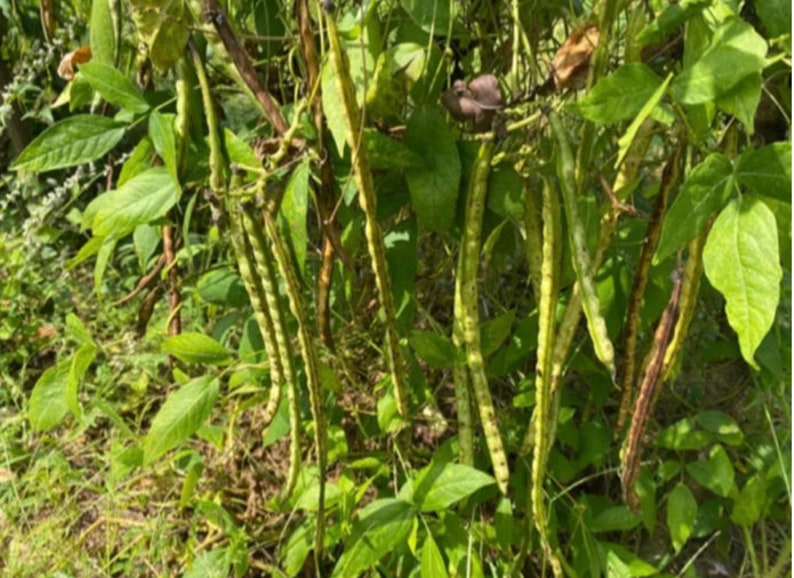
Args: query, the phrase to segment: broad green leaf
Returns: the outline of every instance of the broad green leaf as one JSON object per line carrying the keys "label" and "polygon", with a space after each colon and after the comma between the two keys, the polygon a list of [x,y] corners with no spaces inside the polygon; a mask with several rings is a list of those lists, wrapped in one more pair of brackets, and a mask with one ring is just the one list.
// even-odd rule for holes
{"label": "broad green leaf", "polygon": [[731,521],[738,525],[746,527],[751,526],[760,520],[764,509],[764,503],[766,499],[766,483],[761,474],[756,474],[749,479],[739,493],[734,501],[731,516]]}
{"label": "broad green leaf", "polygon": [[738,336],[742,356],[754,369],[758,367],[753,358],[756,350],[772,325],[779,300],[782,271],[779,261],[779,251],[776,221],[773,213],[762,201],[747,196],[732,199],[715,221],[707,239],[703,254],[704,271],[712,285],[725,297],[728,321]]}
{"label": "broad green leaf", "polygon": [[665,216],[661,235],[654,259],[655,264],[661,262],[698,234],[709,219],[723,206],[733,189],[733,168],[728,158],[719,153],[712,153],[693,169],[675,198]]}
{"label": "broad green leaf", "polygon": [[296,576],[303,567],[305,561],[312,548],[313,528],[314,521],[310,519],[306,519],[299,525],[295,529],[281,548],[279,552],[281,557],[284,569],[288,576]]}
{"label": "broad green leaf", "polygon": [[736,164],[736,180],[754,194],[772,197],[791,204],[792,184],[791,166],[792,168],[791,142],[776,142],[758,149],[747,148],[743,151]]}
{"label": "broad green leaf", "polygon": [[722,446],[718,444],[711,449],[708,460],[693,461],[686,466],[687,472],[701,485],[722,497],[728,497],[734,486],[734,469],[729,457]]}
{"label": "broad green leaf", "polygon": [[400,4],[414,22],[426,32],[431,32],[436,35],[446,35],[450,24],[450,20],[452,16],[452,4],[451,0],[400,0]]}
{"label": "broad green leaf", "polygon": [[311,166],[307,159],[298,165],[291,174],[287,184],[280,210],[287,226],[286,232],[293,249],[300,273],[304,274],[308,242],[307,231],[307,218],[309,198],[309,181],[311,174]]}
{"label": "broad green leaf", "polygon": [[100,203],[100,207],[96,213],[91,226],[95,235],[103,236],[112,235],[118,239],[130,233],[139,225],[147,223],[165,215],[177,202],[180,192],[177,184],[164,166],[150,169],[138,175],[117,189],[106,193],[94,201]]}
{"label": "broad green leaf", "polygon": [[791,0],[754,0],[753,7],[759,18],[760,18],[767,35],[770,39],[787,34],[791,34],[792,18],[792,5]]}
{"label": "broad green leaf", "polygon": [[694,450],[699,449],[712,442],[713,438],[711,434],[705,431],[696,429],[695,422],[692,418],[685,418],[664,429],[656,438],[656,446],[676,450]]}
{"label": "broad green leaf", "polygon": [[[629,571],[629,575],[633,578],[641,578],[658,575],[659,570],[641,559],[637,555],[621,545],[605,542],[599,542],[600,546],[604,548],[608,555],[613,555],[622,562]],[[606,578],[612,578],[608,573]]]}
{"label": "broad green leaf", "polygon": [[279,52],[285,41],[282,39],[286,38],[286,25],[280,15],[280,10],[283,9],[283,4],[278,0],[261,0],[253,3],[254,24],[257,35],[261,38],[258,41],[259,47],[262,52],[262,56],[266,61],[276,56]]}
{"label": "broad green leaf", "polygon": [[350,538],[346,541],[345,550],[335,566],[332,578],[353,578],[373,566],[383,557],[405,541],[412,528],[415,512],[411,503],[395,498],[378,499],[364,507],[354,521]]}
{"label": "broad green leaf", "polygon": [[494,527],[496,535],[496,541],[500,548],[504,552],[509,552],[513,543],[516,527],[512,505],[510,499],[502,497],[497,506],[494,516]]}
{"label": "broad green leaf", "polygon": [[446,231],[452,223],[456,209],[461,172],[461,165],[458,151],[453,135],[442,114],[434,107],[422,107],[415,111],[409,122],[404,141],[407,146],[424,160],[422,167],[414,167],[406,170],[406,177],[413,207],[422,225],[431,231],[438,232]]}
{"label": "broad green leaf", "polygon": [[761,72],[756,72],[746,76],[738,83],[715,100],[717,107],[728,114],[734,116],[745,126],[748,133],[752,135],[755,131],[754,126],[754,117],[761,99],[762,83]]}
{"label": "broad green leaf", "polygon": [[430,331],[416,330],[412,330],[409,338],[409,342],[416,355],[434,368],[439,369],[449,368],[453,366],[457,357],[457,350],[450,340],[445,336]]}
{"label": "broad green leaf", "polygon": [[366,94],[366,113],[369,118],[375,120],[385,120],[399,118],[407,100],[408,94],[410,89],[421,74],[424,66],[424,51],[422,47],[413,43],[402,43],[391,47],[381,53],[378,57],[373,75],[368,84]]}
{"label": "broad green leaf", "polygon": [[81,344],[95,345],[91,334],[85,327],[81,320],[75,314],[70,312],[66,317],[66,328],[69,335],[75,339]]}
{"label": "broad green leaf", "polygon": [[672,79],[672,72],[664,81],[653,93],[648,99],[618,141],[619,147],[618,157],[615,164],[616,169],[622,164],[642,124],[652,115],[666,93]]}
{"label": "broad green leaf", "polygon": [[489,176],[488,187],[487,205],[489,209],[498,215],[506,219],[522,219],[524,211],[524,183],[512,163],[501,163],[492,168]]}
{"label": "broad green leaf", "polygon": [[421,159],[412,150],[405,146],[402,142],[389,137],[377,130],[373,129],[364,129],[366,147],[372,169],[393,169],[402,170],[421,165]]}
{"label": "broad green leaf", "polygon": [[173,178],[175,182],[178,182],[178,175],[176,142],[176,138],[174,130],[174,123],[175,115],[171,114],[164,114],[156,111],[152,111],[149,116],[149,135],[155,149]]}
{"label": "broad green leaf", "polygon": [[95,62],[112,66],[114,62],[115,48],[115,32],[116,28],[114,24],[111,12],[111,0],[92,0],[89,31],[92,60]]}
{"label": "broad green leaf", "polygon": [[487,358],[501,347],[510,334],[511,329],[515,318],[515,314],[511,310],[493,319],[490,319],[482,323],[480,328],[481,338],[481,345],[482,355]]}
{"label": "broad green leaf", "polygon": [[223,132],[224,140],[224,144],[229,157],[229,161],[236,164],[238,168],[254,173],[263,171],[262,165],[251,146],[231,131],[225,128]]}
{"label": "broad green leaf", "polygon": [[730,416],[718,410],[707,410],[698,413],[695,417],[698,424],[705,430],[712,433],[716,439],[722,443],[735,447],[739,447],[744,440],[744,436],[736,421]]}
{"label": "broad green leaf", "polygon": [[161,234],[161,228],[156,225],[144,224],[137,226],[133,232],[133,243],[135,252],[141,272],[146,273],[149,269],[149,260],[151,259],[162,239]]}
{"label": "broad green leaf", "polygon": [[68,385],[68,378],[72,364],[72,359],[66,359],[59,362],[54,366],[45,370],[34,386],[29,400],[28,417],[34,431],[47,431],[58,425],[67,413],[66,393]]}
{"label": "broad green leaf", "polygon": [[219,381],[211,375],[205,375],[188,382],[170,394],[154,418],[143,444],[144,464],[150,464],[167,452],[182,443],[197,431],[210,415],[219,391]]}
{"label": "broad green leaf", "polygon": [[150,106],[128,78],[113,66],[96,61],[87,63],[80,66],[80,74],[102,97],[107,102],[134,113],[142,113],[148,111]]}
{"label": "broad green leaf", "polygon": [[679,552],[691,535],[698,509],[697,502],[688,487],[681,482],[668,494],[667,501],[667,524],[675,552]]}
{"label": "broad green leaf", "polygon": [[592,533],[604,532],[623,531],[633,529],[641,523],[643,517],[638,513],[633,513],[624,505],[620,505],[607,508],[594,517],[592,521],[587,525]]}
{"label": "broad green leaf", "polygon": [[147,135],[138,142],[123,165],[115,186],[119,188],[134,177],[148,169],[152,168],[152,164],[154,157],[154,147],[150,138]]}
{"label": "broad green leaf", "polygon": [[403,220],[391,228],[384,236],[384,243],[388,268],[391,279],[391,287],[394,297],[397,314],[396,321],[401,334],[406,333],[413,327],[416,309],[415,292],[415,286],[418,263],[417,252],[417,221],[414,217]]}
{"label": "broad green leaf", "polygon": [[711,4],[711,0],[685,0],[681,2],[668,4],[660,14],[641,31],[637,38],[638,43],[644,45],[661,42],[672,32],[677,29],[688,20],[702,12],[707,7]]}
{"label": "broad green leaf", "polygon": [[188,24],[191,20],[187,3],[179,0],[130,0],[129,4],[139,40],[146,44],[149,50],[149,56],[156,69],[163,71],[167,70],[183,56],[185,46],[190,34]]}
{"label": "broad green leaf", "polygon": [[71,364],[67,380],[67,385],[65,398],[66,404],[70,411],[77,419],[81,419],[82,415],[82,409],[79,402],[78,391],[79,385],[89,367],[95,358],[96,352],[96,348],[93,344],[87,343],[79,347],[72,357]]}
{"label": "broad green leaf", "polygon": [[239,276],[230,269],[217,269],[209,272],[203,275],[199,280],[196,286],[200,297],[206,302],[221,305],[225,305],[233,307],[244,307],[248,302],[248,296],[243,283]]}
{"label": "broad green leaf", "polygon": [[446,463],[438,474],[434,475],[424,496],[414,496],[419,501],[418,505],[422,512],[431,512],[443,510],[483,488],[496,483],[493,477],[472,467],[453,463]]}
{"label": "broad green leaf", "polygon": [[708,47],[698,60],[676,77],[671,86],[672,93],[682,104],[693,105],[715,100],[726,94],[751,75],[760,73],[764,67],[767,44],[751,25],[735,17],[726,20],[715,33]]}
{"label": "broad green leaf", "polygon": [[182,578],[226,578],[229,576],[230,566],[226,547],[224,547],[198,553],[192,564],[182,576]]}
{"label": "broad green leaf", "polygon": [[39,172],[69,167],[96,160],[106,154],[123,138],[125,131],[124,125],[106,117],[95,115],[75,115],[53,124],[36,137],[22,152],[12,165],[12,169]]}
{"label": "broad green leaf", "polygon": [[612,551],[607,551],[606,558],[607,576],[610,578],[632,578],[631,572],[627,565]]}
{"label": "broad green leaf", "polygon": [[161,347],[162,351],[176,357],[185,363],[218,364],[224,364],[231,361],[231,353],[219,343],[209,336],[198,333],[184,333],[166,338]]}
{"label": "broad green leaf", "polygon": [[630,63],[624,65],[608,76],[600,79],[583,100],[572,107],[587,119],[600,124],[608,125],[634,118],[664,81],[645,65],[638,63]]}
{"label": "broad green leaf", "polygon": [[447,570],[441,553],[432,536],[428,534],[422,547],[420,567],[420,578],[444,578],[448,576]]}
{"label": "broad green leaf", "polygon": [[102,241],[101,245],[97,251],[93,277],[94,277],[94,290],[98,295],[101,291],[101,287],[105,272],[115,249],[117,242],[116,237],[96,237]]}

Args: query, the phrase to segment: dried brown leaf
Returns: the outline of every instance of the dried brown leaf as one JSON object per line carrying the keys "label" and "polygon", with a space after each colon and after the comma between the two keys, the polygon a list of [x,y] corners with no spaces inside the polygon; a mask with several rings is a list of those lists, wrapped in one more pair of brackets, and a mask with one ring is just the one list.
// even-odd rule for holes
{"label": "dried brown leaf", "polygon": [[86,46],[82,46],[70,52],[64,56],[59,64],[57,72],[59,76],[65,80],[72,80],[75,75],[74,67],[77,65],[86,63],[90,61],[92,57],[91,47],[87,45]]}
{"label": "dried brown leaf", "polygon": [[600,30],[596,25],[591,24],[575,29],[557,52],[552,62],[552,71],[555,87],[559,89],[568,88],[579,89],[584,87],[589,73],[589,66],[591,57],[600,40]]}

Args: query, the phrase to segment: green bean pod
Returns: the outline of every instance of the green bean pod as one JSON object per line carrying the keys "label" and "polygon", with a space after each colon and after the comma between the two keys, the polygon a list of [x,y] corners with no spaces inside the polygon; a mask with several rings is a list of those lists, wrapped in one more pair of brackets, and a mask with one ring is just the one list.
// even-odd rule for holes
{"label": "green bean pod", "polygon": [[330,49],[330,58],[334,71],[342,106],[346,129],[346,139],[351,151],[351,160],[358,191],[359,204],[366,217],[365,234],[379,297],[386,332],[385,345],[398,411],[403,418],[409,418],[407,379],[406,365],[399,341],[396,323],[396,311],[385,253],[382,231],[377,220],[376,201],[376,194],[367,151],[364,145],[360,110],[354,93],[353,84],[345,54],[341,45],[333,16],[326,14],[326,18]]}
{"label": "green bean pod", "polygon": [[461,247],[462,255],[459,260],[458,275],[460,279],[460,308],[458,317],[461,324],[472,388],[486,440],[496,480],[500,490],[506,494],[509,476],[509,471],[501,437],[498,427],[487,379],[480,341],[480,323],[478,307],[479,294],[478,287],[479,262],[483,217],[494,144],[492,137],[486,139],[481,143],[471,179],[465,215],[465,225]]}
{"label": "green bean pod", "polygon": [[530,427],[534,440],[534,449],[531,479],[531,498],[534,520],[546,552],[556,576],[561,575],[561,570],[551,547],[546,519],[546,507],[543,487],[545,479],[549,453],[553,440],[554,423],[549,420],[554,419],[552,392],[552,366],[555,336],[555,318],[559,289],[561,242],[561,222],[559,202],[556,191],[544,180],[542,209],[543,223],[541,280],[539,296],[539,326],[536,371],[536,402],[533,418],[535,427]]}
{"label": "green bean pod", "polygon": [[542,260],[541,208],[542,202],[539,195],[529,185],[525,185],[524,192],[525,203],[524,207],[525,251],[531,284],[534,294],[538,295],[540,291]]}
{"label": "green bean pod", "polygon": [[264,293],[268,310],[270,316],[279,359],[287,389],[290,429],[290,465],[286,484],[281,494],[283,496],[289,496],[297,483],[301,460],[300,427],[300,416],[297,389],[297,378],[291,344],[288,335],[286,317],[279,292],[275,269],[261,226],[255,215],[252,207],[246,207],[242,212],[242,221],[260,274],[259,276]]}
{"label": "green bean pod", "polygon": [[561,186],[568,225],[569,240],[574,268],[582,297],[582,305],[587,321],[588,328],[597,358],[607,367],[614,380],[615,370],[614,349],[608,335],[606,325],[600,310],[600,304],[594,283],[590,256],[585,241],[584,227],[579,217],[575,190],[574,165],[573,156],[563,126],[557,114],[550,114],[549,121],[557,141],[558,149],[558,174]]}
{"label": "green bean pod", "polygon": [[318,351],[310,328],[302,295],[300,282],[285,242],[273,217],[264,211],[265,229],[285,287],[291,311],[298,324],[298,339],[301,355],[303,359],[314,429],[318,469],[320,474],[317,519],[314,541],[315,555],[318,559],[322,555],[325,524],[324,514],[325,504],[325,474],[327,466],[327,433],[320,375]]}
{"label": "green bean pod", "polygon": [[[465,465],[474,466],[473,424],[470,387],[468,371],[466,365],[456,360],[452,370],[455,393],[457,419],[458,425],[458,436],[460,447],[460,462]],[[458,351],[464,350],[465,342],[463,330],[461,286],[461,274],[455,276],[455,288],[452,341]],[[462,271],[462,261],[464,253],[461,248],[458,257],[458,271]]]}

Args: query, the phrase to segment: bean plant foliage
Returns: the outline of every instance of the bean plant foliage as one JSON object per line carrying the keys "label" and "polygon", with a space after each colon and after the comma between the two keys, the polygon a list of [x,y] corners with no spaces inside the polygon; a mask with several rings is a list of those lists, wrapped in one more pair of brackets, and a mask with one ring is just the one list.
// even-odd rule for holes
{"label": "bean plant foliage", "polygon": [[0,569],[9,576],[466,576],[645,577],[782,576],[790,571],[791,187],[791,5],[775,0],[525,2],[521,1],[112,0],[0,2],[0,161],[2,165],[0,368],[2,410]]}

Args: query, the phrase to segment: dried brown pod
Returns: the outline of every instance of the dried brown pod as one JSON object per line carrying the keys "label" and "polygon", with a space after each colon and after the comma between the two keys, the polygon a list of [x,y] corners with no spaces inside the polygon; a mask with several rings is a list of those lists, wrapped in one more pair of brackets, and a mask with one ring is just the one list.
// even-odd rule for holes
{"label": "dried brown pod", "polygon": [[580,89],[585,86],[589,72],[590,59],[600,40],[600,31],[597,25],[590,24],[578,28],[572,32],[557,52],[551,64],[551,70],[555,88],[560,89],[567,88]]}
{"label": "dried brown pod", "polygon": [[456,80],[451,88],[444,92],[442,96],[442,103],[455,119],[462,122],[471,121],[476,132],[486,132],[491,130],[495,115],[505,107],[496,77],[490,74],[484,74],[473,79],[468,84],[462,80]]}
{"label": "dried brown pod", "polygon": [[59,76],[65,80],[72,80],[75,75],[74,67],[77,65],[86,63],[90,61],[92,57],[91,47],[87,45],[86,46],[82,46],[66,54],[62,59],[59,64],[57,72]]}

